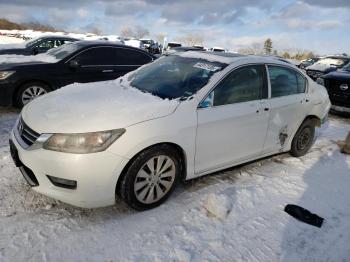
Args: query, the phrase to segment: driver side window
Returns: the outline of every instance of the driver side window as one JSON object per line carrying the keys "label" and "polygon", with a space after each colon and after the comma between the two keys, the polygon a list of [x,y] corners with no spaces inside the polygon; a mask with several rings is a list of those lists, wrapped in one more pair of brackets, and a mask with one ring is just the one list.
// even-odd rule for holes
{"label": "driver side window", "polygon": [[263,94],[264,82],[264,73],[265,67],[262,65],[252,65],[239,68],[230,73],[225,79],[220,82],[213,92],[213,106],[217,106],[238,103],[251,101],[258,100],[262,99]]}
{"label": "driver side window", "polygon": [[50,49],[55,47],[55,44],[53,40],[47,40],[42,42],[36,47],[41,48],[48,48]]}

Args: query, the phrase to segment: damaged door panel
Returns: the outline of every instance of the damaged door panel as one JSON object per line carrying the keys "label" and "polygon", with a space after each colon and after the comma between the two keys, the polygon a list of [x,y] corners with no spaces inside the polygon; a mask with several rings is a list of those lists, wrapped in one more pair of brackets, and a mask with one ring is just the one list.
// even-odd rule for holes
{"label": "damaged door panel", "polygon": [[288,136],[288,125],[287,125],[281,129],[279,135],[279,139],[281,147],[283,148],[286,140]]}

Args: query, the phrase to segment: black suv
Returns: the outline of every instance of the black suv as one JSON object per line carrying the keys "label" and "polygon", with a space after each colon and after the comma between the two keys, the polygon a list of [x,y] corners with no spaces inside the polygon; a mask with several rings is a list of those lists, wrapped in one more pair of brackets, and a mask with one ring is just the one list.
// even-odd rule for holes
{"label": "black suv", "polygon": [[309,77],[316,81],[317,79],[318,78],[333,71],[336,71],[337,69],[341,69],[342,67],[350,62],[350,57],[346,56],[328,56],[326,57],[319,60],[319,61],[308,67],[306,67],[306,72]]}
{"label": "black suv", "polygon": [[73,43],[67,44],[49,51],[45,54],[41,54],[32,57],[28,57],[27,62],[21,61],[21,63],[7,63],[0,64],[0,105],[4,106],[13,105],[21,107],[36,97],[61,87],[75,82],[82,83],[115,79],[141,66],[154,60],[154,56],[145,51],[140,49],[114,43],[104,42],[79,41]]}
{"label": "black suv", "polygon": [[337,111],[350,113],[350,63],[341,69],[327,74],[318,79],[317,82],[325,86],[328,92],[332,105],[332,109]]}
{"label": "black suv", "polygon": [[51,49],[62,45],[65,44],[73,42],[78,41],[78,39],[62,36],[44,36],[42,37],[36,38],[26,42],[22,44],[7,44],[0,48],[0,55],[8,54],[21,55],[36,55],[42,53],[44,53]]}

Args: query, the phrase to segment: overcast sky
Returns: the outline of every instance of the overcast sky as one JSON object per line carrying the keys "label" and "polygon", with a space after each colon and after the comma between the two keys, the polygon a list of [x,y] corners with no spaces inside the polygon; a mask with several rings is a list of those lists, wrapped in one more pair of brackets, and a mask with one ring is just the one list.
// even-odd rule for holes
{"label": "overcast sky", "polygon": [[123,27],[141,25],[147,27],[152,37],[160,32],[167,34],[169,40],[188,33],[202,34],[205,46],[222,46],[228,49],[233,50],[256,43],[262,43],[268,36],[272,39],[275,49],[299,48],[312,50],[320,54],[345,52],[350,53],[350,0],[305,0],[301,1],[281,0],[172,0],[100,0],[93,1],[80,0],[0,0],[1,17],[17,22],[23,22],[36,21],[48,24],[66,31],[88,32],[97,27],[105,34],[119,34]]}

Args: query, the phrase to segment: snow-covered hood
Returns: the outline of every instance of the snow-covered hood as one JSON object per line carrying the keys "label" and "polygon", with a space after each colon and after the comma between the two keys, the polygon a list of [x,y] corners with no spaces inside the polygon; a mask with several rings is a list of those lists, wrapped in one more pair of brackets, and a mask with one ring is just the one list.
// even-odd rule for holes
{"label": "snow-covered hood", "polygon": [[333,79],[344,80],[349,81],[350,79],[350,72],[345,70],[336,70],[338,71],[334,71],[325,75],[324,78],[327,79]]}
{"label": "snow-covered hood", "polygon": [[86,84],[75,84],[67,86],[36,99],[23,108],[22,113],[22,117],[25,123],[38,133],[77,133],[110,130],[120,128],[124,128],[137,123],[157,118],[166,116],[174,112],[180,102],[173,100],[165,100],[150,94],[144,93],[135,88],[122,86],[119,79],[112,81],[98,82]]}
{"label": "snow-covered hood", "polygon": [[35,56],[15,55],[0,55],[0,64],[13,64],[32,63],[54,63],[58,61],[54,56],[52,56],[45,54],[39,54]]}
{"label": "snow-covered hood", "polygon": [[313,70],[323,72],[328,72],[338,69],[334,66],[333,66],[326,64],[318,63],[316,63],[312,65],[307,67],[306,69],[309,70]]}

